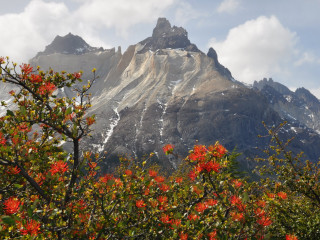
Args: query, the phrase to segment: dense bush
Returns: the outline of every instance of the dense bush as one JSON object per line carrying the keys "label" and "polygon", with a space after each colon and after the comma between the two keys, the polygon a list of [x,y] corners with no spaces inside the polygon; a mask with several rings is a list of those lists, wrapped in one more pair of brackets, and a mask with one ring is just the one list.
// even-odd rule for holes
{"label": "dense bush", "polygon": [[[80,140],[90,134],[90,127],[95,121],[95,116],[88,116],[87,112],[91,105],[89,90],[95,79],[95,70],[93,70],[93,78],[80,88],[74,87],[76,82],[80,81],[81,73],[57,73],[52,70],[45,72],[25,64],[18,67],[9,63],[9,59],[0,58],[1,70],[0,74],[4,82],[12,84],[16,90],[10,92],[16,107],[0,118],[0,239],[98,239],[274,239],[319,239],[319,206],[320,202],[318,166],[309,162],[303,163],[299,162],[299,156],[294,156],[285,150],[285,144],[279,141],[275,129],[268,130],[275,142],[267,153],[270,157],[259,161],[267,161],[260,173],[268,175],[259,182],[249,182],[239,176],[234,168],[235,154],[229,152],[218,142],[211,146],[196,145],[185,159],[177,172],[167,178],[158,166],[150,166],[148,157],[140,162],[122,157],[120,167],[112,174],[102,174],[99,168],[99,155],[80,148]],[[78,96],[72,99],[56,96],[57,90],[70,86]],[[64,150],[61,145],[66,141],[71,142],[73,147],[71,153]],[[175,155],[173,146],[169,144],[163,147],[164,153]]]}

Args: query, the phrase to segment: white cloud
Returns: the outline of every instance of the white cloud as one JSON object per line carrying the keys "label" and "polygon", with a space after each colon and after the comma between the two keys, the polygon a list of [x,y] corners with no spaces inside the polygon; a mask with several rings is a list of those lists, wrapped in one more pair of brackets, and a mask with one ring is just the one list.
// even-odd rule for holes
{"label": "white cloud", "polygon": [[162,0],[160,5],[157,0],[132,0],[128,1],[124,0],[72,0],[78,3],[77,9],[69,9],[65,3],[50,2],[43,0],[32,0],[21,13],[1,15],[0,18],[1,31],[0,46],[0,56],[9,56],[13,61],[20,62],[26,62],[38,52],[44,50],[44,47],[50,43],[56,35],[64,35],[70,32],[82,36],[90,45],[97,46],[110,47],[106,41],[100,38],[102,32],[114,29],[121,37],[125,36],[129,28],[134,25],[145,22],[152,22],[164,13],[165,10],[178,0]]}
{"label": "white cloud", "polygon": [[239,1],[237,0],[223,0],[217,9],[218,12],[223,13],[223,12],[232,13],[236,11],[238,9],[239,5]]}
{"label": "white cloud", "polygon": [[122,36],[126,36],[128,28],[133,25],[143,22],[151,22],[160,16],[166,8],[167,8],[175,2],[175,0],[162,0],[160,5],[157,0],[129,0],[131,1],[123,0],[86,0],[76,12],[76,16],[82,16],[78,18],[79,24],[83,24],[95,29],[108,28],[114,27],[116,30],[116,32]]}
{"label": "white cloud", "polygon": [[305,52],[299,57],[301,58],[297,60],[294,64],[296,66],[301,66],[305,64],[312,64],[317,63],[315,64],[320,64],[320,59],[312,53],[310,52]]}
{"label": "white cloud", "polygon": [[310,92],[320,100],[320,88],[312,88],[311,87]]}
{"label": "white cloud", "polygon": [[260,16],[259,18],[249,21],[230,30],[225,41],[218,41],[212,38],[208,45],[212,47],[217,51],[221,63],[229,68],[235,78],[246,83],[251,83],[255,80],[259,80],[265,77],[273,77],[274,74],[285,73],[285,64],[292,60],[295,50],[295,45],[297,41],[297,37],[295,33],[284,27],[275,16],[268,17]]}
{"label": "white cloud", "polygon": [[177,9],[175,15],[175,21],[179,26],[183,26],[189,21],[197,18],[202,15],[194,9],[196,8],[193,7],[193,6],[186,2],[182,2],[182,1],[178,4]]}

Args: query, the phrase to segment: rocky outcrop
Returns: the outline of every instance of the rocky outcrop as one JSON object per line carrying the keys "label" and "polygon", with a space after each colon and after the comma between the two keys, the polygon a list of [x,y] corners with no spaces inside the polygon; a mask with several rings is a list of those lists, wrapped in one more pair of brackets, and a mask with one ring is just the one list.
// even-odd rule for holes
{"label": "rocky outcrop", "polygon": [[320,101],[305,88],[299,88],[294,92],[289,89],[285,86],[279,83],[275,82],[271,79],[262,79],[264,80],[254,82],[253,87],[261,92],[267,99],[271,107],[284,119],[295,122],[301,126],[304,126],[310,128],[319,133],[320,133]]}
{"label": "rocky outcrop", "polygon": [[104,49],[102,48],[97,49],[99,48],[92,47],[88,44],[80,37],[76,35],[70,33],[65,36],[61,37],[62,36],[56,36],[56,37],[50,45],[46,46],[45,50],[43,52],[39,52],[36,57],[40,56],[41,55],[48,55],[56,53],[67,54],[72,54],[79,55],[94,51],[101,51]]}
{"label": "rocky outcrop", "polygon": [[173,26],[172,28],[170,22],[165,18],[159,18],[156,26],[153,31],[152,37],[150,37],[140,42],[143,47],[138,53],[144,53],[149,50],[154,51],[171,48],[174,49],[182,49],[188,51],[197,52],[201,51],[195,46],[197,45],[192,44],[188,38],[188,34],[185,28]]}

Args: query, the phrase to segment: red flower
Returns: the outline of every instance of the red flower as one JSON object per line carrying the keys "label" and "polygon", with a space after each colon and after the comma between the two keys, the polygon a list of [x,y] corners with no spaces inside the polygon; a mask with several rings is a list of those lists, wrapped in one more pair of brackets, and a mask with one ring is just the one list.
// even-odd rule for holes
{"label": "red flower", "polygon": [[181,224],[181,219],[175,219],[171,221],[172,226],[175,227],[179,227]]}
{"label": "red flower", "polygon": [[30,132],[31,131],[31,127],[28,126],[27,123],[21,123],[18,127],[19,131],[22,132]]}
{"label": "red flower", "polygon": [[181,232],[179,235],[180,236],[180,240],[187,240],[188,238],[188,234],[186,233]]}
{"label": "red flower", "polygon": [[6,143],[6,140],[3,135],[1,131],[0,134],[0,144],[3,145]]}
{"label": "red flower", "polygon": [[6,171],[7,173],[11,175],[15,175],[19,174],[21,170],[16,166],[15,167],[11,166],[10,165]]}
{"label": "red flower", "polygon": [[21,71],[25,77],[25,75],[29,75],[33,70],[33,68],[29,65],[31,64],[22,64],[21,66],[20,64]]}
{"label": "red flower", "polygon": [[162,176],[156,176],[155,179],[155,181],[159,183],[164,182],[165,178]]}
{"label": "red flower", "polygon": [[179,184],[182,183],[183,179],[182,177],[176,177],[175,182]]}
{"label": "red flower", "polygon": [[195,221],[195,220],[199,219],[199,216],[195,214],[193,214],[191,213],[188,217],[189,220],[191,221],[191,220]]}
{"label": "red flower", "polygon": [[63,162],[65,161],[60,160],[56,162],[51,165],[51,169],[49,170],[51,173],[53,175],[57,173],[63,173],[67,171],[68,169],[67,163]]}
{"label": "red flower", "polygon": [[163,149],[164,153],[167,155],[172,153],[174,148],[174,145],[168,144],[164,146]]}
{"label": "red flower", "polygon": [[41,83],[43,80],[41,75],[31,74],[30,82],[31,81],[33,83]]}
{"label": "red flower", "polygon": [[232,205],[237,205],[242,203],[241,199],[238,197],[234,195],[230,197],[230,201]]}
{"label": "red flower", "polygon": [[208,233],[208,236],[210,240],[216,240],[217,231],[215,231]]}
{"label": "red flower", "polygon": [[11,215],[17,213],[20,207],[21,203],[21,201],[15,197],[11,197],[7,199],[4,203],[4,210],[7,215]]}
{"label": "red flower", "polygon": [[166,223],[170,223],[171,222],[168,215],[164,214],[160,217],[160,221],[166,224]]}
{"label": "red flower", "polygon": [[209,206],[213,206],[217,205],[218,201],[214,199],[208,199],[206,202],[207,205]]}
{"label": "red flower", "polygon": [[197,204],[195,208],[196,211],[200,213],[203,213],[208,207],[205,203],[201,203],[201,202]]}
{"label": "red flower", "polygon": [[260,219],[257,220],[257,223],[263,226],[270,226],[268,225],[272,224],[272,222],[269,217],[267,217],[263,215]]}
{"label": "red flower", "polygon": [[231,212],[232,220],[235,221],[242,221],[244,218],[243,213]]}
{"label": "red flower", "polygon": [[86,118],[87,124],[89,126],[93,124],[94,122],[95,124],[95,120],[93,116]]}
{"label": "red flower", "polygon": [[170,188],[169,186],[165,184],[161,184],[160,189],[164,192],[168,191]]}
{"label": "red flower", "polygon": [[194,181],[196,179],[197,175],[195,171],[193,170],[191,170],[188,175],[191,180]]}
{"label": "red flower", "polygon": [[73,72],[73,77],[77,79],[81,78],[81,73],[79,72],[77,73],[76,71],[74,74]]}
{"label": "red flower", "polygon": [[207,162],[207,163],[203,165],[203,169],[204,169],[208,172],[214,171],[215,172],[219,172],[220,167],[221,168],[219,163],[218,163],[214,161],[211,161]]}
{"label": "red flower", "polygon": [[154,177],[157,176],[157,172],[151,169],[149,171],[149,175],[150,177]]}
{"label": "red flower", "polygon": [[268,197],[272,199],[273,199],[277,196],[273,193],[267,193]]}
{"label": "red flower", "polygon": [[265,216],[266,212],[262,209],[260,208],[258,208],[254,210],[255,213],[258,217]]}
{"label": "red flower", "polygon": [[110,180],[114,178],[112,174],[107,174],[104,176],[99,178],[99,181],[103,183],[106,183]]}
{"label": "red flower", "polygon": [[278,192],[277,194],[280,198],[284,200],[287,199],[287,193],[283,192]]}
{"label": "red flower", "polygon": [[166,203],[168,199],[167,196],[160,196],[159,195],[158,200],[160,203],[161,204],[162,204]]}
{"label": "red flower", "polygon": [[128,169],[126,170],[125,171],[125,175],[130,176],[132,175],[132,171]]}
{"label": "red flower", "polygon": [[56,90],[56,86],[52,83],[49,82],[45,83],[45,85],[40,86],[39,89],[39,94],[43,95],[46,94],[50,95]]}
{"label": "red flower", "polygon": [[136,201],[136,206],[139,208],[144,208],[146,205],[142,199]]}
{"label": "red flower", "polygon": [[298,239],[295,235],[291,234],[287,235],[286,236],[286,240],[298,240]]}
{"label": "red flower", "polygon": [[236,179],[232,181],[234,182],[233,183],[237,189],[238,188],[240,187],[244,184],[242,182]]}
{"label": "red flower", "polygon": [[28,221],[26,225],[25,224],[24,229],[21,230],[21,234],[23,235],[27,235],[28,234],[33,236],[34,235],[38,235],[40,228],[41,224],[38,222],[32,219],[33,220]]}
{"label": "red flower", "polygon": [[204,145],[197,145],[195,146],[194,147],[193,152],[189,154],[189,159],[195,161],[203,161],[205,160],[205,156],[208,151]]}
{"label": "red flower", "polygon": [[221,145],[217,143],[215,146],[216,154],[216,156],[220,158],[224,156],[226,154],[227,150]]}

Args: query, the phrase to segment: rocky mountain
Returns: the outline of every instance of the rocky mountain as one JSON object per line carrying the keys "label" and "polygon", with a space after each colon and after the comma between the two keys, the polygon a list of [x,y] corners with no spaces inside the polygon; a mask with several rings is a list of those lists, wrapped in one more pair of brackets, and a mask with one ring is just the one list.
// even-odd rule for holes
{"label": "rocky mountain", "polygon": [[259,90],[267,99],[269,103],[276,112],[283,118],[300,125],[305,126],[312,129],[318,133],[320,133],[320,101],[305,88],[299,88],[294,92],[289,89],[285,86],[279,83],[274,82],[271,78],[267,80],[266,78],[258,82],[254,81],[253,87]]}
{"label": "rocky mountain", "polygon": [[[92,106],[91,113],[97,115],[97,122],[94,126],[95,130],[92,137],[87,139],[83,146],[89,147],[101,153],[107,152],[105,160],[105,169],[112,168],[116,163],[115,155],[122,154],[127,154],[134,157],[140,157],[145,153],[155,152],[154,160],[169,170],[177,167],[179,160],[163,155],[162,146],[167,143],[174,144],[176,150],[184,157],[195,143],[206,144],[212,144],[218,140],[231,151],[235,148],[244,154],[239,158],[242,168],[250,168],[256,164],[249,158],[261,153],[255,148],[264,146],[269,142],[268,138],[258,138],[258,134],[265,135],[266,131],[262,124],[262,120],[269,126],[275,126],[283,121],[283,115],[270,101],[263,89],[269,86],[257,83],[253,89],[249,88],[234,80],[229,70],[220,64],[216,52],[211,48],[207,54],[200,51],[188,38],[187,31],[180,27],[172,26],[167,19],[160,18],[150,37],[130,47],[122,54],[120,46],[117,50],[111,49],[93,48],[86,44],[80,37],[69,34],[64,37],[57,37],[44,51],[29,61],[32,65],[41,67],[45,70],[51,67],[57,71],[65,70],[71,72],[84,71],[83,79],[91,78],[91,68],[96,67],[99,78],[92,89]],[[295,136],[291,149],[295,151],[304,151],[309,159],[315,160],[320,154],[320,149],[316,147],[320,145],[320,137],[311,126],[289,118],[290,122],[287,128],[281,132],[282,137],[286,139]],[[305,90],[300,90],[293,94],[284,93],[309,103],[312,99]],[[277,95],[280,90],[273,87],[274,97],[280,98],[284,96],[282,92]],[[59,93],[71,96],[71,92],[66,89]],[[313,105],[305,105],[312,109]],[[76,49],[86,49],[81,52]],[[279,108],[285,105],[279,103]]]}
{"label": "rocky mountain", "polygon": [[103,50],[103,48],[97,49],[99,48],[92,47],[88,44],[80,37],[69,33],[69,34],[63,37],[59,36],[56,36],[52,43],[46,47],[44,51],[37,54],[37,56],[44,55],[48,55],[57,53],[66,54],[70,54],[79,55],[100,50]]}

